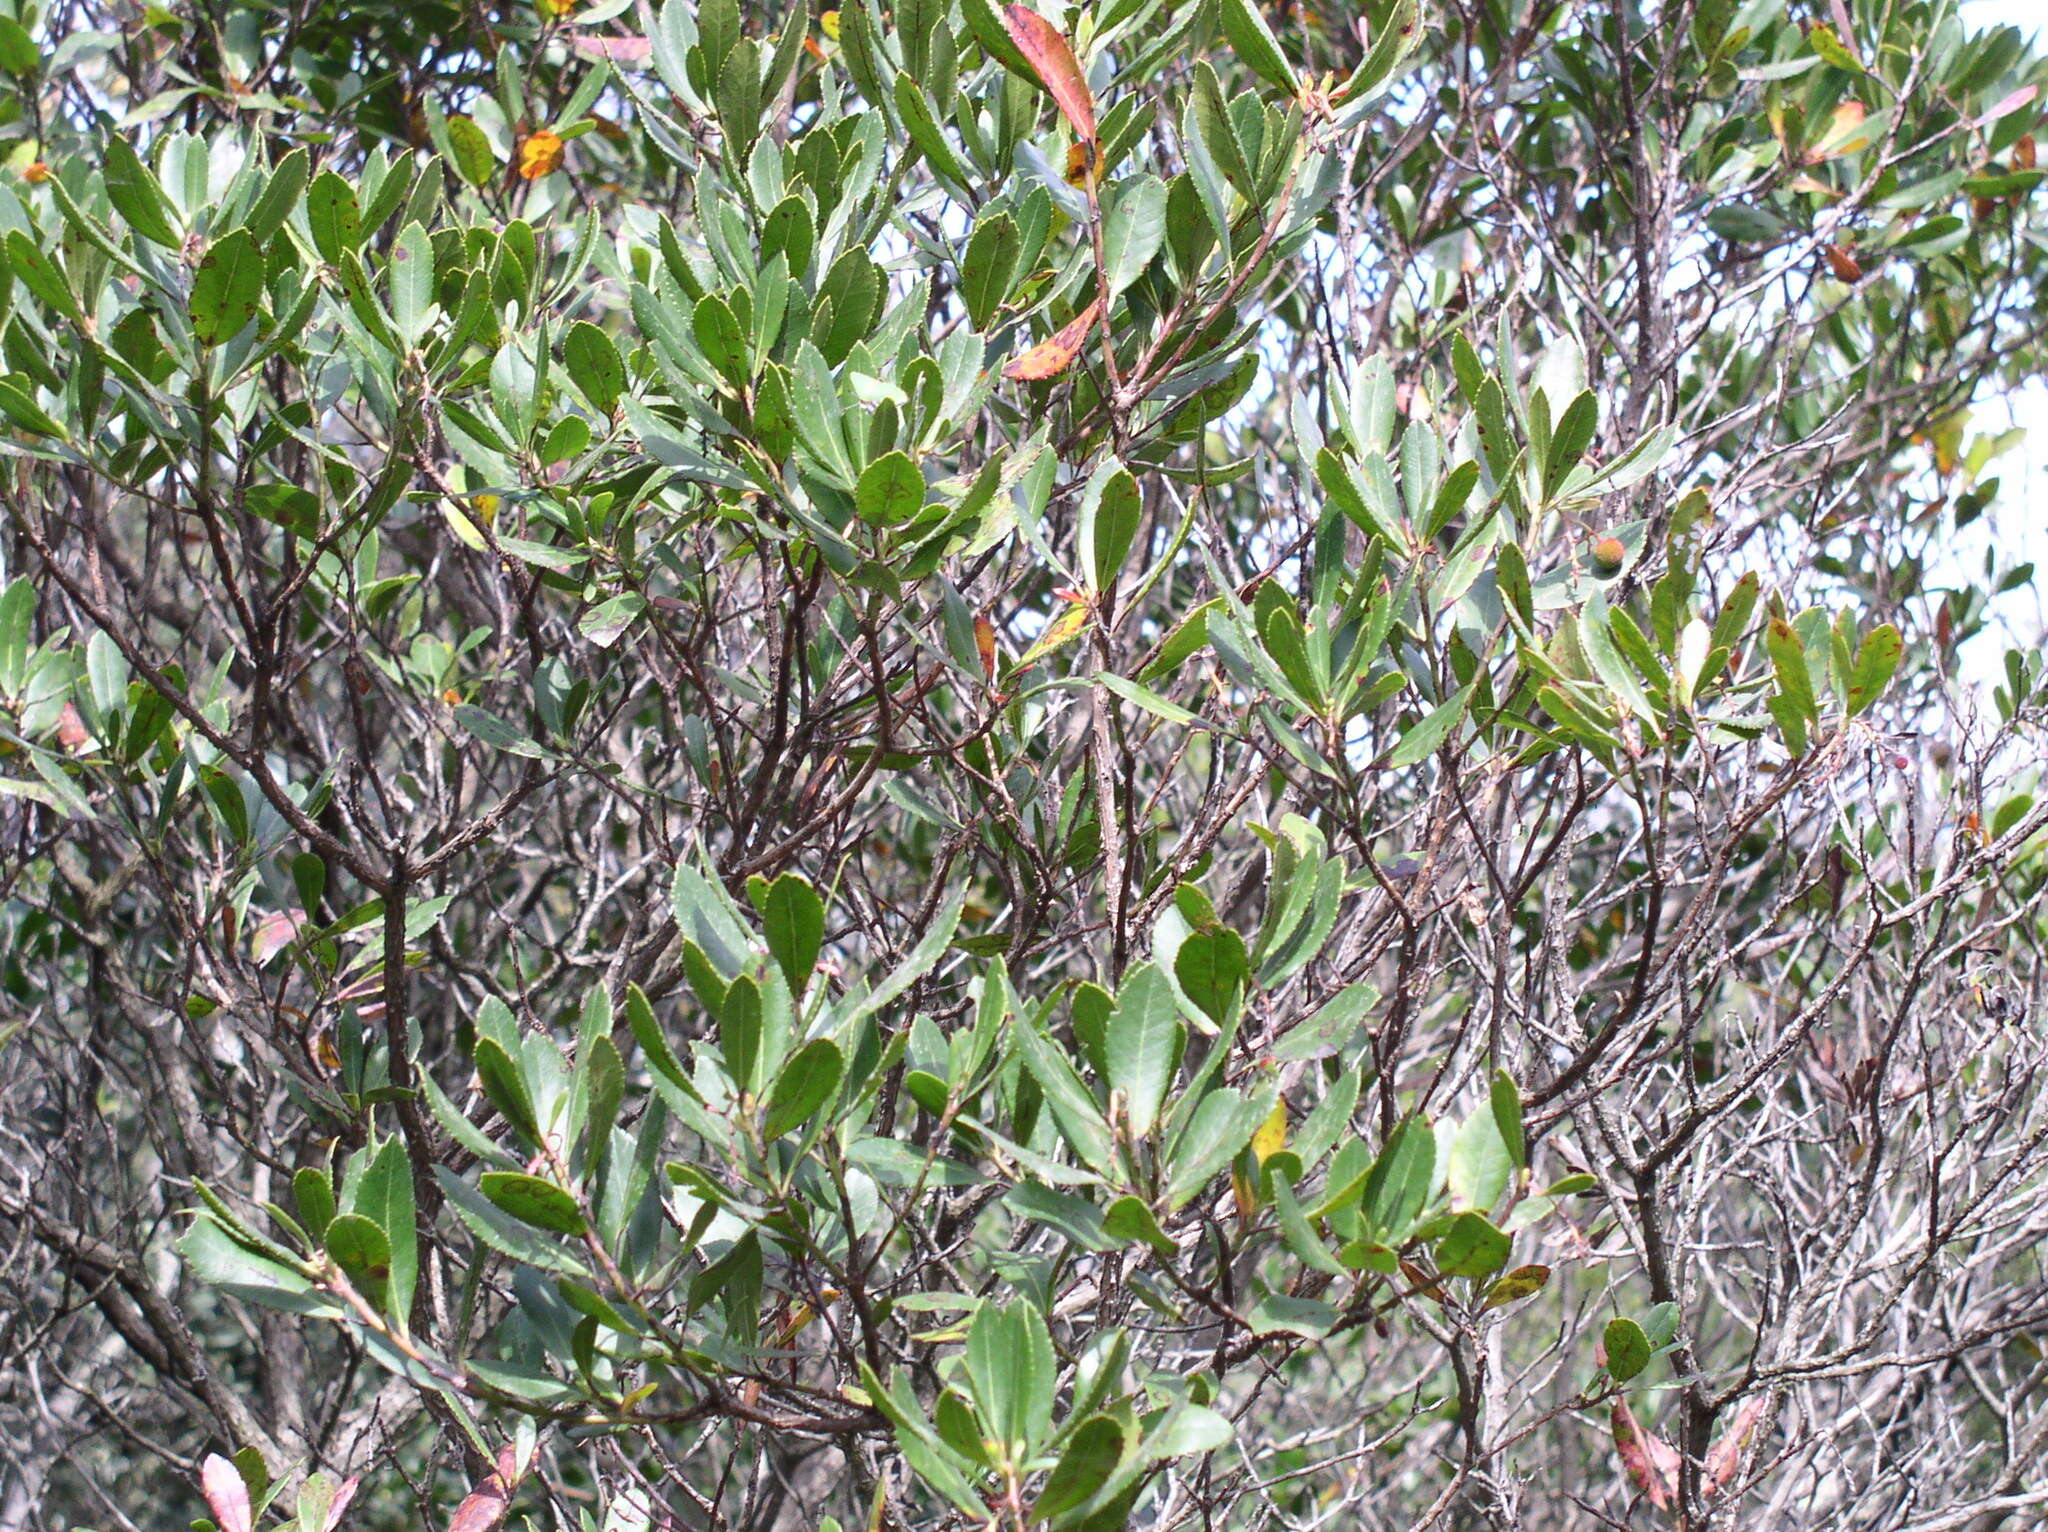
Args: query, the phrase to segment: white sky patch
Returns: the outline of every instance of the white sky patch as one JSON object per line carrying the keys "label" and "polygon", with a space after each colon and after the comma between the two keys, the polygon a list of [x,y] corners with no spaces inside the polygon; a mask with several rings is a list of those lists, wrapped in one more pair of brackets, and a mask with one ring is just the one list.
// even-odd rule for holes
{"label": "white sky patch", "polygon": [[[2003,650],[2010,645],[2033,647],[2048,641],[2048,606],[2043,605],[2041,580],[2048,577],[2048,378],[2036,377],[2001,399],[1987,397],[1973,411],[1972,434],[1996,432],[2015,425],[2027,436],[1986,470],[2001,479],[1997,501],[1984,517],[1956,537],[1952,551],[1955,580],[1984,583],[1987,552],[1997,547],[2005,565],[2032,562],[2037,570],[2035,579],[1998,597],[1993,604],[1996,630],[1964,652],[1964,668],[1973,678],[1988,681],[2003,675]],[[2040,0],[1964,0],[1959,9],[1966,24],[1975,28],[2014,25],[2048,47],[2048,10]],[[1930,569],[1937,583],[1949,583],[1949,572]]]}

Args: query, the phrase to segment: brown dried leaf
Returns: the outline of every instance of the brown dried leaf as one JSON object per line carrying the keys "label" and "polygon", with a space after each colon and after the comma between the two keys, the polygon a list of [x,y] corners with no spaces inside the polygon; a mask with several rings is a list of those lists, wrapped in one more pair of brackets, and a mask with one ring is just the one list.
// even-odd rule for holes
{"label": "brown dried leaf", "polygon": [[1034,346],[1013,360],[1002,369],[1002,376],[1017,381],[1037,381],[1056,377],[1072,365],[1100,313],[1100,302],[1092,302],[1069,323],[1052,336]]}
{"label": "brown dried leaf", "polygon": [[1830,243],[1823,248],[1827,263],[1834,276],[1844,283],[1854,284],[1863,278],[1863,269],[1850,252],[1840,245]]}
{"label": "brown dried leaf", "polygon": [[1092,94],[1067,38],[1049,21],[1027,5],[1012,3],[1005,8],[1005,24],[1011,38],[1053,98],[1075,132],[1082,139],[1093,143],[1097,133]]}

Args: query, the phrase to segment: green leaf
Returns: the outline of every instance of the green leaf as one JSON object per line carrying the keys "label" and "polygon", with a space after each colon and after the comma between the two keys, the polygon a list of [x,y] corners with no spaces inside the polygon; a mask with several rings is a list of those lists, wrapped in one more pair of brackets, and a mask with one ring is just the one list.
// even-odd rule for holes
{"label": "green leaf", "polygon": [[293,1177],[294,1200],[302,1223],[315,1240],[319,1239],[335,1214],[336,1205],[332,1182],[327,1172],[317,1167],[307,1166],[297,1170]]}
{"label": "green leaf", "polygon": [[20,22],[10,17],[0,16],[0,68],[23,79],[33,75],[41,68],[41,54],[34,40]]}
{"label": "green leaf", "polygon": [[352,1211],[374,1221],[385,1237],[389,1278],[389,1307],[392,1317],[404,1328],[411,1311],[418,1273],[418,1251],[412,1169],[403,1140],[395,1137],[386,1140],[354,1189],[350,1199]]}
{"label": "green leaf", "polygon": [[1019,1448],[1018,1458],[1026,1457],[1042,1442],[1051,1424],[1057,1363],[1045,1322],[1035,1307],[1022,1299],[1000,1306],[988,1304],[978,1310],[969,1329],[964,1359],[970,1386],[985,1430],[1000,1444]]}
{"label": "green leaf", "polygon": [[610,598],[585,612],[578,620],[578,631],[591,643],[601,649],[609,649],[647,610],[647,599],[637,592],[626,592]]}
{"label": "green leaf", "polygon": [[893,1002],[914,984],[931,974],[951,946],[968,896],[968,888],[964,883],[934,918],[917,944],[878,986],[838,1017],[841,1027],[848,1030]]}
{"label": "green leaf", "polygon": [[1235,930],[1221,928],[1197,931],[1186,938],[1174,955],[1174,973],[1185,996],[1219,1027],[1227,1020],[1231,1005],[1249,977],[1249,965],[1244,940]]}
{"label": "green leaf", "polygon": [[1868,633],[1858,646],[1850,671],[1846,710],[1851,717],[1866,711],[1882,694],[1894,674],[1903,653],[1903,640],[1898,630],[1892,624],[1885,624]]}
{"label": "green leaf", "polygon": [[1576,467],[1592,443],[1598,424],[1598,403],[1593,393],[1587,389],[1572,400],[1555,424],[1543,467],[1543,493],[1546,501],[1555,496],[1572,469]]}
{"label": "green leaf", "polygon": [[1707,215],[1706,222],[1709,229],[1722,238],[1736,244],[1773,243],[1786,234],[1786,226],[1783,220],[1765,210],[1738,204],[1732,204],[1714,209]]}
{"label": "green leaf", "polygon": [[1082,540],[1088,556],[1088,576],[1091,587],[1101,592],[1112,589],[1144,520],[1142,498],[1135,478],[1115,458],[1106,458],[1089,483],[1082,507]]}
{"label": "green leaf", "polygon": [[751,376],[751,355],[747,339],[731,306],[722,297],[708,294],[695,305],[692,317],[692,328],[695,339],[704,356],[725,379],[736,388],[744,387]]}
{"label": "green leaf", "polygon": [[1798,634],[1790,624],[1779,618],[1773,618],[1766,628],[1765,645],[1772,662],[1776,681],[1773,712],[1788,733],[1788,744],[1794,754],[1804,753],[1806,730],[1818,721],[1818,706],[1813,692],[1805,647]]}
{"label": "green leaf", "polygon": [[1329,1251],[1299,1205],[1288,1177],[1276,1171],[1271,1177],[1276,1217],[1285,1243],[1296,1257],[1316,1269],[1335,1275],[1342,1275],[1345,1269]]}
{"label": "green leaf", "polygon": [[217,345],[238,335],[256,315],[265,290],[265,265],[262,250],[248,233],[237,229],[217,240],[203,257],[194,276],[187,307],[195,336],[204,345]]}
{"label": "green leaf", "polygon": [[1118,194],[1105,215],[1103,234],[1103,257],[1110,296],[1115,297],[1133,284],[1156,256],[1165,236],[1167,193],[1164,183],[1147,174],[1120,181]]}
{"label": "green leaf", "polygon": [[496,178],[499,170],[498,158],[484,130],[468,115],[455,115],[448,118],[446,124],[447,137],[458,174],[472,187],[482,188]]}
{"label": "green leaf", "polygon": [[594,408],[608,416],[614,412],[626,387],[625,367],[614,342],[602,329],[587,321],[578,321],[569,328],[563,340],[564,362],[572,382]]}
{"label": "green leaf", "polygon": [[330,1299],[321,1294],[305,1274],[250,1250],[227,1235],[211,1216],[201,1215],[176,1243],[180,1256],[202,1280],[241,1300],[302,1314],[334,1314],[338,1312]]}
{"label": "green leaf", "polygon": [[1506,1070],[1496,1070],[1489,1085],[1489,1104],[1496,1127],[1513,1165],[1518,1168],[1526,1168],[1528,1161],[1520,1090]]}
{"label": "green leaf", "polygon": [[1626,1382],[1637,1376],[1647,1367],[1653,1349],[1643,1328],[1633,1319],[1618,1317],[1608,1322],[1603,1332],[1602,1341],[1608,1373],[1618,1382]]}
{"label": "green leaf", "polygon": [[43,411],[26,390],[9,378],[0,378],[0,413],[4,413],[13,424],[30,434],[68,440],[68,434],[60,423]]}
{"label": "green leaf", "polygon": [[361,213],[355,192],[348,182],[332,171],[325,171],[315,178],[308,192],[306,206],[309,225],[316,249],[324,261],[335,265],[345,253],[357,250],[361,239]]}
{"label": "green leaf", "polygon": [[1400,769],[1414,764],[1434,754],[1443,747],[1453,731],[1463,720],[1470,706],[1476,683],[1469,682],[1426,714],[1406,731],[1386,757],[1385,765],[1391,769]]}
{"label": "green leaf", "polygon": [[1514,1165],[1489,1102],[1466,1118],[1451,1142],[1447,1167],[1448,1188],[1457,1205],[1483,1212],[1493,1207],[1507,1187]]}
{"label": "green leaf", "polygon": [[829,1038],[813,1040],[791,1056],[784,1065],[771,1091],[762,1131],[765,1139],[772,1140],[803,1126],[838,1088],[844,1067],[840,1050]]}
{"label": "green leaf", "polygon": [[244,221],[244,227],[259,244],[268,244],[294,211],[306,189],[310,174],[310,156],[304,147],[298,147],[286,154],[271,171],[262,191]]}
{"label": "green leaf", "polygon": [[868,465],[860,477],[856,492],[856,509],[861,519],[872,525],[886,527],[898,525],[916,515],[924,504],[926,489],[924,477],[910,457],[900,450],[892,450]]}
{"label": "green leaf", "polygon": [[793,993],[801,996],[813,975],[822,946],[826,919],[824,902],[809,881],[796,873],[785,873],[767,886],[760,908],[767,943]]}
{"label": "green leaf", "polygon": [[1392,1238],[1404,1235],[1420,1212],[1434,1183],[1435,1137],[1425,1122],[1411,1117],[1398,1124],[1371,1168],[1362,1195],[1362,1210],[1369,1226],[1379,1234]]}
{"label": "green leaf", "polygon": [[1292,98],[1299,92],[1293,71],[1272,32],[1252,0],[1223,0],[1221,14],[1223,29],[1238,57],[1256,74]]}
{"label": "green leaf", "polygon": [[1377,988],[1361,981],[1347,987],[1323,1003],[1316,1012],[1281,1036],[1272,1051],[1272,1056],[1280,1061],[1309,1060],[1338,1055],[1352,1040],[1365,1013],[1379,998]]}
{"label": "green leaf", "polygon": [[1043,1486],[1031,1513],[1032,1519],[1060,1525],[1060,1518],[1091,1500],[1109,1480],[1124,1455],[1127,1443],[1123,1426],[1111,1416],[1099,1414],[1088,1418],[1076,1429]]}
{"label": "green leaf", "polygon": [[182,241],[170,220],[170,206],[154,173],[144,163],[126,136],[116,133],[106,139],[104,177],[109,200],[135,233],[163,247],[177,249]]}
{"label": "green leaf", "polygon": [[476,1188],[442,1166],[436,1166],[436,1178],[463,1226],[484,1246],[519,1263],[576,1277],[586,1276],[584,1268],[569,1257],[559,1245],[536,1234],[530,1226],[506,1215],[477,1192]]}
{"label": "green leaf", "polygon": [[1183,727],[1210,727],[1199,715],[1175,703],[1142,685],[1107,671],[1102,671],[1087,679],[1122,699],[1168,723]]}
{"label": "green leaf", "polygon": [[387,274],[392,315],[400,335],[409,346],[415,346],[426,330],[434,305],[434,257],[432,240],[423,227],[416,222],[406,225],[391,248]]}
{"label": "green leaf", "polygon": [[1168,1158],[1168,1208],[1177,1210],[1201,1190],[1243,1150],[1262,1123],[1270,1116],[1276,1097],[1270,1089],[1248,1098],[1227,1086],[1210,1092],[1197,1106]]}
{"label": "green leaf", "polygon": [[489,1171],[479,1177],[478,1188],[490,1202],[515,1219],[550,1232],[573,1236],[582,1234],[587,1226],[582,1211],[569,1193],[551,1182],[521,1172]]}
{"label": "green leaf", "polygon": [[1328,1303],[1281,1294],[1273,1294],[1260,1299],[1247,1317],[1255,1335],[1292,1334],[1309,1339],[1321,1339],[1329,1334],[1342,1316]]}
{"label": "green leaf", "polygon": [[340,1214],[330,1222],[324,1239],[327,1252],[355,1289],[373,1304],[384,1304],[389,1288],[392,1254],[389,1239],[380,1225],[366,1215]]}
{"label": "green leaf", "polygon": [[1009,302],[1023,252],[1021,235],[1014,219],[1004,211],[978,218],[960,262],[959,279],[960,294],[975,330],[985,331],[1005,303]]}
{"label": "green leaf", "polygon": [[1511,1248],[1510,1238],[1475,1211],[1457,1215],[1435,1251],[1438,1269],[1447,1275],[1480,1278],[1490,1277],[1505,1265]]}
{"label": "green leaf", "polygon": [[11,229],[6,232],[5,243],[9,269],[39,299],[65,317],[77,318],[79,313],[77,302],[64,273],[43,250],[18,229]]}
{"label": "green leaf", "polygon": [[1063,1052],[1028,1023],[1022,1021],[1013,1032],[1025,1067],[1039,1084],[1063,1136],[1082,1161],[1098,1172],[1107,1172],[1114,1156],[1110,1131],[1095,1100]]}
{"label": "green leaf", "polygon": [[1109,1017],[1104,1044],[1110,1084],[1124,1093],[1126,1115],[1133,1136],[1141,1137],[1151,1132],[1180,1061],[1185,1035],[1171,988],[1155,965],[1147,962],[1131,970],[1118,993],[1116,1010]]}

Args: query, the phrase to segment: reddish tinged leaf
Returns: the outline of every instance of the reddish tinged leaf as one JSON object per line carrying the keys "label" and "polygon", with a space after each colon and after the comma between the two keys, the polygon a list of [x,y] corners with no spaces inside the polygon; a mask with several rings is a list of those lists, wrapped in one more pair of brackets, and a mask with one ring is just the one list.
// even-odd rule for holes
{"label": "reddish tinged leaf", "polygon": [[1092,94],[1070,45],[1062,33],[1029,6],[1011,3],[1004,11],[1007,32],[1080,138],[1093,143],[1097,136]]}
{"label": "reddish tinged leaf", "polygon": [[56,731],[56,740],[60,747],[70,752],[76,752],[86,747],[91,741],[91,736],[75,706],[67,701],[62,709]]}
{"label": "reddish tinged leaf", "polygon": [[260,917],[251,928],[250,939],[253,961],[260,965],[288,947],[296,940],[306,918],[301,911],[280,911]]}
{"label": "reddish tinged leaf", "polygon": [[614,63],[636,63],[644,61],[651,55],[652,41],[644,37],[624,37],[576,35],[568,39],[571,47],[582,56],[595,59],[601,58]]}
{"label": "reddish tinged leaf", "polygon": [[1725,1488],[1739,1468],[1745,1448],[1768,1404],[1767,1397],[1759,1396],[1750,1399],[1741,1406],[1727,1428],[1709,1449],[1705,1462],[1707,1480],[1711,1488],[1718,1491]]}
{"label": "reddish tinged leaf", "polygon": [[523,1467],[517,1462],[513,1445],[507,1444],[499,1450],[496,1467],[480,1481],[458,1506],[448,1528],[448,1532],[493,1532],[504,1523],[512,1495],[523,1475]]}
{"label": "reddish tinged leaf", "polygon": [[461,1502],[449,1524],[448,1532],[494,1532],[504,1521],[509,1504],[509,1491],[497,1475],[492,1473]]}
{"label": "reddish tinged leaf", "polygon": [[2036,142],[2031,134],[2024,134],[2013,145],[2012,155],[2015,168],[2025,170],[2035,168],[2037,157]]}
{"label": "reddish tinged leaf", "polygon": [[1836,278],[1845,283],[1854,284],[1862,279],[1863,270],[1851,253],[1839,245],[1830,243],[1823,248],[1828,266]]}
{"label": "reddish tinged leaf", "polygon": [[1034,346],[1002,368],[1003,376],[1015,381],[1037,381],[1056,377],[1072,365],[1100,313],[1100,302],[1092,302],[1068,324],[1046,340]]}
{"label": "reddish tinged leaf", "polygon": [[202,1464],[202,1489],[215,1522],[222,1532],[252,1532],[253,1516],[248,1487],[235,1463],[218,1454],[209,1454]]}
{"label": "reddish tinged leaf", "polygon": [[1621,1461],[1632,1482],[1659,1509],[1669,1509],[1675,1500],[1681,1459],[1677,1451],[1659,1438],[1643,1430],[1625,1400],[1613,1405],[1611,1417],[1613,1435]]}
{"label": "reddish tinged leaf", "polygon": [[1973,126],[1984,127],[2031,103],[2040,94],[2040,86],[2031,84],[2017,89],[2004,98],[1977,120]]}

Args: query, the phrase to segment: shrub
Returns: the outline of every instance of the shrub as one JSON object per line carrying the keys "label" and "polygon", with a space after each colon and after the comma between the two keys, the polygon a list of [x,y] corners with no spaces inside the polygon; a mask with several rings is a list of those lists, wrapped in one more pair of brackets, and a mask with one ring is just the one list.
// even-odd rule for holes
{"label": "shrub", "polygon": [[2043,1503],[2048,1111],[2032,1003],[2042,919],[2039,653],[1996,645],[1992,600],[2032,570],[1960,553],[2006,441],[1971,409],[2036,366],[2038,62],[2013,31],[1967,33],[1945,0],[1790,16],[1779,3],[1287,6],[1118,0],[1080,8],[927,0],[766,13],[726,0],[456,7],[199,1],[133,16],[86,1],[0,19],[0,115],[21,176],[0,193],[8,574],[0,615],[5,826],[7,1478],[0,1525],[215,1524],[692,1527],[1989,1527]]}

